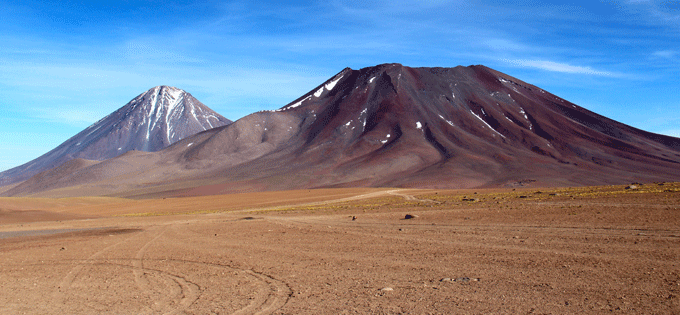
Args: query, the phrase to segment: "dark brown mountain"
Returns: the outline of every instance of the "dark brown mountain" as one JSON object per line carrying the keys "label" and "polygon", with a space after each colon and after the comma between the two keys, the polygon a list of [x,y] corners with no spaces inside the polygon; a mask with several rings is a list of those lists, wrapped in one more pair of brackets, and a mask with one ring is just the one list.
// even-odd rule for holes
{"label": "dark brown mountain", "polygon": [[[28,194],[60,188],[58,194],[188,195],[244,191],[346,186],[381,186],[459,188],[525,185],[558,186],[680,180],[680,139],[646,132],[593,113],[530,84],[483,66],[447,68],[409,68],[394,63],[358,70],[346,69],[309,93],[276,111],[254,113],[230,125],[197,134],[154,154],[126,155],[55,177],[48,186],[26,185],[16,187],[7,194]],[[109,171],[111,176],[96,175]]]}
{"label": "dark brown mountain", "polygon": [[76,158],[99,161],[111,158],[131,150],[157,151],[177,141],[205,130],[226,125],[232,122],[213,111],[185,91],[170,86],[157,86],[138,96],[122,107],[66,141],[51,151],[23,165],[0,173],[0,186],[22,181],[38,173],[55,167],[65,162]]}

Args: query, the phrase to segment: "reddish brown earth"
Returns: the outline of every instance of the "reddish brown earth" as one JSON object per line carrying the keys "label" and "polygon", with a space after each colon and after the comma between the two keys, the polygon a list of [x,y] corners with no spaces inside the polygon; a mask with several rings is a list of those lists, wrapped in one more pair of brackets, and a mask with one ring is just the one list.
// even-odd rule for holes
{"label": "reddish brown earth", "polygon": [[5,196],[38,196],[57,197],[95,195],[135,197],[184,196],[313,188],[351,187],[466,188],[481,187],[546,187],[623,184],[633,182],[680,181],[680,139],[646,132],[599,115],[521,80],[483,66],[444,68],[410,68],[395,63],[356,70],[346,69],[313,90],[279,110],[254,113],[226,126],[212,129],[184,139],[156,153],[132,152],[95,164],[83,162],[68,164],[43,172],[3,192]]}
{"label": "reddish brown earth", "polygon": [[[680,314],[680,184],[674,183],[640,185],[627,190],[623,185],[553,189],[439,190],[392,189],[331,189],[147,200],[111,198],[68,198],[62,199],[0,198],[0,307],[1,314],[354,314],[583,314]],[[42,222],[25,214],[31,209],[42,211]],[[89,219],[66,218],[87,215]],[[405,214],[417,216],[405,221]]]}

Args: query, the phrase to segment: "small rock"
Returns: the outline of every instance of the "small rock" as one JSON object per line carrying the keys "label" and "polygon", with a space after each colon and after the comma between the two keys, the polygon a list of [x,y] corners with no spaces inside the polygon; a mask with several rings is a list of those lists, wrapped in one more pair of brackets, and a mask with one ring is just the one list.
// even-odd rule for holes
{"label": "small rock", "polygon": [[66,247],[61,247],[60,250],[61,251],[67,250],[64,248]]}
{"label": "small rock", "polygon": [[352,216],[352,221],[356,221],[357,217],[356,219],[356,216]]}
{"label": "small rock", "polygon": [[442,282],[450,282],[453,280],[450,278],[443,278],[439,281]]}
{"label": "small rock", "polygon": [[390,287],[385,287],[381,289],[379,290],[381,291],[393,291],[394,289]]}
{"label": "small rock", "polygon": [[626,186],[625,189],[628,190],[634,190],[638,189],[638,186],[636,185],[628,185],[630,186]]}
{"label": "small rock", "polygon": [[419,217],[416,215],[406,214],[404,218],[405,219],[413,219]]}

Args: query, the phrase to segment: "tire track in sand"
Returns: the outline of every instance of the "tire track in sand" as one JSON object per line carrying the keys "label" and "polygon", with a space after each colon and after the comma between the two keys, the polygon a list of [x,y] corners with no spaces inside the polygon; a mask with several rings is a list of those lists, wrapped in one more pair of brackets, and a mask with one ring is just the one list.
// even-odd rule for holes
{"label": "tire track in sand", "polygon": [[73,283],[82,271],[85,266],[89,266],[94,265],[96,261],[95,259],[104,253],[117,246],[128,241],[136,236],[136,233],[131,236],[125,239],[108,246],[96,252],[83,261],[72,268],[66,275],[59,284],[51,298],[59,305],[63,305],[64,295],[64,291],[65,291],[72,287]]}
{"label": "tire track in sand", "polygon": [[[168,279],[177,286],[180,290],[170,290],[172,294],[165,294],[161,291],[159,296],[173,296],[172,300],[155,300],[153,306],[154,310],[163,314],[175,314],[186,309],[194,303],[198,298],[200,294],[200,290],[198,285],[189,281],[184,277],[146,268],[143,265],[144,257],[149,247],[167,231],[168,226],[165,226],[155,237],[143,245],[137,253],[132,261],[133,271],[135,281],[138,287],[149,296],[154,296],[153,292],[160,287],[152,287],[149,280],[147,279],[147,275],[154,274]],[[177,305],[173,309],[172,305]]]}
{"label": "tire track in sand", "polygon": [[[243,296],[243,298],[249,297],[250,303],[244,308],[234,311],[233,314],[270,314],[282,308],[288,301],[292,291],[289,286],[285,283],[265,274],[251,270],[238,268],[232,266],[205,262],[173,259],[145,259],[150,248],[165,235],[170,225],[155,228],[149,233],[135,234],[99,250],[83,260],[78,261],[76,266],[71,269],[62,280],[52,297],[53,304],[64,306],[68,305],[68,290],[75,288],[74,284],[80,277],[96,275],[95,270],[87,272],[87,268],[95,269],[104,266],[113,266],[132,271],[134,281],[141,293],[149,298],[151,302],[141,309],[134,310],[136,314],[181,314],[191,308],[201,295],[202,290],[197,283],[189,281],[185,275],[175,272],[171,273],[160,268],[149,267],[145,266],[145,261],[161,262],[172,264],[190,264],[211,266],[238,272],[252,283],[256,289],[249,295]],[[125,244],[142,239],[147,239],[133,257],[108,259],[101,257],[106,253]]]}
{"label": "tire track in sand", "polygon": [[281,308],[287,303],[292,291],[286,284],[267,275],[250,270],[240,270],[260,281],[265,283],[256,295],[255,299],[246,307],[231,314],[238,315],[252,314],[256,315],[265,314],[270,314]]}

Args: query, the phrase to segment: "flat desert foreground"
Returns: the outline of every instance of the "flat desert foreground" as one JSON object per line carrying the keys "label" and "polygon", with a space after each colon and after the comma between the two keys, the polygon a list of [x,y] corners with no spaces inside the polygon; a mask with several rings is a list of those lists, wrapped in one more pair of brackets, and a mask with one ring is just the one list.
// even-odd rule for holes
{"label": "flat desert foreground", "polygon": [[107,197],[52,199],[26,198],[0,198],[0,314],[500,314],[632,314],[680,314],[680,183],[650,183],[642,185],[568,188],[475,190],[355,189],[325,189],[178,198],[135,200]]}

